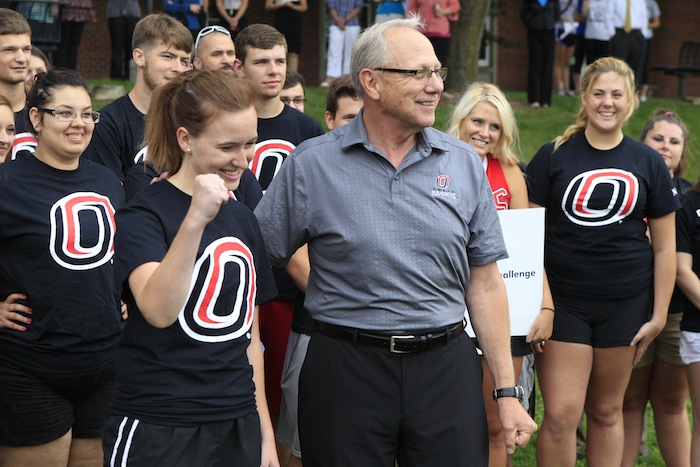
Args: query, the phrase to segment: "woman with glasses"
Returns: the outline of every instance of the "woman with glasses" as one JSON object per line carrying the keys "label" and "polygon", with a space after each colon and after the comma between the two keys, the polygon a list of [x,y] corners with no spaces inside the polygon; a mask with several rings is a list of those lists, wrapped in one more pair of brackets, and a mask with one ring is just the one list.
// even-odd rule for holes
{"label": "woman with glasses", "polygon": [[114,386],[116,345],[121,331],[119,289],[116,284],[113,265],[115,225],[114,212],[123,202],[124,194],[117,178],[106,168],[81,158],[99,120],[99,113],[93,111],[87,83],[74,71],[54,70],[38,76],[27,98],[29,125],[38,137],[38,145],[34,154],[0,165],[0,330],[0,458],[9,465],[64,466],[75,463],[95,465],[101,462],[101,436]]}
{"label": "woman with glasses", "polygon": [[274,297],[277,293],[257,221],[251,210],[233,199],[230,193],[238,187],[253,155],[257,136],[256,92],[249,82],[218,70],[185,72],[156,90],[147,114],[145,137],[151,163],[159,173],[167,166],[171,176],[142,190],[117,216],[116,260],[117,280],[124,285],[124,299],[131,312],[118,349],[116,390],[104,435],[105,465],[125,465],[279,467],[274,435],[265,396],[262,348],[258,325],[258,304]]}

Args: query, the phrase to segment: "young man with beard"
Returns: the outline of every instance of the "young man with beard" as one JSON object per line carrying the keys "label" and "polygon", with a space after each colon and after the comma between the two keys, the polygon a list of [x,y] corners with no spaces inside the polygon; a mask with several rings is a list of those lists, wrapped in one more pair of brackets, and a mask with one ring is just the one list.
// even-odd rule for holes
{"label": "young man with beard", "polygon": [[26,19],[16,11],[0,7],[0,94],[8,98],[15,114],[15,124],[17,133],[23,132],[27,126],[27,122],[25,104],[26,98],[24,86],[24,81],[27,76],[32,47],[31,42],[31,29]]}
{"label": "young man with beard", "polygon": [[193,48],[193,41],[190,31],[175,19],[165,14],[151,14],[138,21],[132,39],[133,50],[132,55],[137,68],[137,75],[135,85],[129,93],[113,102],[102,109],[100,125],[96,125],[92,141],[82,157],[102,164],[112,170],[122,182],[130,169],[140,160],[145,159],[140,147],[143,139],[144,121],[154,91],[160,86],[191,67],[190,59]]}
{"label": "young man with beard", "polygon": [[33,152],[37,142],[36,136],[32,133],[28,127],[25,90],[23,81],[27,78],[32,49],[31,40],[31,29],[26,19],[16,11],[0,7],[0,95],[4,96],[9,100],[14,116],[15,133],[12,143],[12,153],[7,155],[7,160],[14,159],[19,151]]}

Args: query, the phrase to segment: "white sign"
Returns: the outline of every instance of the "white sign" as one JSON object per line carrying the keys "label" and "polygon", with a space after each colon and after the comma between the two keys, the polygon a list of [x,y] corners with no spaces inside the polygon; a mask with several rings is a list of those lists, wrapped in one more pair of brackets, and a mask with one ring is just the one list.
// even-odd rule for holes
{"label": "white sign", "polygon": [[[518,209],[498,211],[504,238],[509,258],[496,262],[506,285],[510,314],[511,336],[526,336],[529,332],[530,328],[541,309],[543,288],[544,252],[544,208]],[[475,336],[468,313],[466,315],[468,323],[466,330],[471,337]]]}

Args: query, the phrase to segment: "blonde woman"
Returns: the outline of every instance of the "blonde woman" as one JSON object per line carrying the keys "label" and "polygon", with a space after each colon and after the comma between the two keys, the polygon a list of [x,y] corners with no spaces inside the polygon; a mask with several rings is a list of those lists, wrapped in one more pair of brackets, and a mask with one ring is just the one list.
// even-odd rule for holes
{"label": "blonde woman", "polygon": [[[528,195],[524,177],[520,168],[518,159],[513,150],[516,145],[518,134],[516,123],[512,108],[501,90],[493,84],[475,82],[468,87],[455,106],[447,133],[463,140],[472,146],[481,159],[492,191],[497,210],[529,208]],[[511,342],[516,382],[519,378],[524,356],[531,353],[530,342],[536,351],[541,352],[545,342],[551,335],[554,310],[552,300],[545,280],[545,287],[541,312],[532,327],[528,336],[513,336]],[[505,440],[497,406],[492,397],[495,388],[492,379],[489,375],[486,361],[482,359],[483,375],[483,394],[486,410],[489,433],[489,467],[509,465],[510,459],[506,451]]]}
{"label": "blonde woman", "polygon": [[[648,346],[664,327],[675,278],[675,212],[679,206],[667,168],[659,154],[647,146],[623,135],[623,126],[638,106],[632,69],[620,59],[600,58],[586,69],[581,80],[581,106],[575,123],[553,142],[542,147],[528,166],[531,205],[547,207],[545,263],[556,310],[552,337],[543,353],[535,356],[544,405],[544,417],[537,447],[537,461],[540,466],[573,465],[576,459],[576,429],[585,406],[588,421],[587,455],[588,465],[620,465],[623,453],[624,435],[622,408],[624,395],[634,363],[638,362]],[[652,241],[646,237],[647,221]]]}

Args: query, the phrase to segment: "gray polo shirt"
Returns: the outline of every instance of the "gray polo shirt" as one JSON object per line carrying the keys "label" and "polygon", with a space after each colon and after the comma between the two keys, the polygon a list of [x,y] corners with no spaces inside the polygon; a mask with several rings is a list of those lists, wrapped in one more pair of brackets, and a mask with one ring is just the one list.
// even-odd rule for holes
{"label": "gray polo shirt", "polygon": [[368,140],[361,114],[350,123],[322,136],[305,141],[286,160],[256,210],[270,259],[274,265],[283,266],[300,245],[308,241],[311,269],[305,304],[313,319],[333,324],[378,331],[407,331],[433,328],[459,322],[464,316],[466,286],[469,280],[469,265],[486,265],[507,256],[491,191],[479,158],[466,143],[431,128],[422,130],[418,143],[397,169]]}

